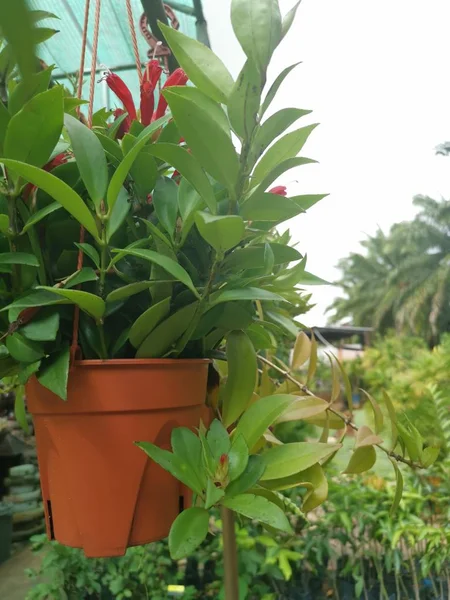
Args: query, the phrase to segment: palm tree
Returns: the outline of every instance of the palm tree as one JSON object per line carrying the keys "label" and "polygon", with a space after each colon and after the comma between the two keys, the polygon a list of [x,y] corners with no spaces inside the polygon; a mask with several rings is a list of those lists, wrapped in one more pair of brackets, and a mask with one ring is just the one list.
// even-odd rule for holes
{"label": "palm tree", "polygon": [[343,288],[345,296],[335,300],[330,309],[334,311],[333,319],[341,320],[350,318],[356,326],[370,325],[382,332],[392,328],[401,333],[410,333],[423,336],[432,346],[438,342],[440,333],[450,329],[450,202],[443,200],[437,201],[426,196],[415,196],[414,203],[421,209],[413,221],[396,224],[386,236],[382,231],[362,242],[366,250],[365,255],[354,253],[338,263],[344,277],[337,283]]}

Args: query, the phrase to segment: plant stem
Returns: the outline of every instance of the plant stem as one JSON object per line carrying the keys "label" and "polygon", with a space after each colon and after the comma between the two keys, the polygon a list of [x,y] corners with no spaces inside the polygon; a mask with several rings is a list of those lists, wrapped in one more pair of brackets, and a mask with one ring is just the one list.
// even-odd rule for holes
{"label": "plant stem", "polygon": [[407,551],[409,559],[411,571],[412,581],[413,579],[413,585],[415,600],[420,600],[420,593],[418,581],[416,568],[413,557],[412,552],[410,548],[407,548]]}
{"label": "plant stem", "polygon": [[[287,379],[297,386],[304,394],[315,397],[315,394],[305,385],[292,376],[290,372],[281,368],[266,358],[258,354],[256,358],[275,370],[285,378]],[[398,454],[385,448],[380,444],[376,444],[376,446],[390,457],[397,461],[406,464],[412,468],[419,469],[423,466],[405,458]],[[360,430],[349,418],[329,406],[327,410],[331,413],[340,418],[345,424],[356,432]]]}
{"label": "plant stem", "polygon": [[238,571],[237,550],[234,513],[229,509],[221,506],[221,514],[223,530],[223,544],[224,566],[224,576],[225,600],[239,600],[239,582]]}

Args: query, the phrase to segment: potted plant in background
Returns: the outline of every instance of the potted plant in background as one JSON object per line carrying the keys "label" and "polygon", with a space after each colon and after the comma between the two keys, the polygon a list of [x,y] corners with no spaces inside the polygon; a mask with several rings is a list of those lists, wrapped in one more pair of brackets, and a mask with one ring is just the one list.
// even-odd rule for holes
{"label": "potted plant in background", "polygon": [[[23,80],[9,85],[8,103],[0,106],[2,159],[2,266],[3,373],[20,372],[35,422],[48,534],[67,545],[82,546],[87,556],[122,555],[127,546],[164,538],[178,513],[169,538],[174,557],[186,554],[207,534],[209,507],[219,505],[287,532],[291,529],[284,510],[296,510],[276,489],[300,484],[309,490],[304,509],[326,497],[326,481],[321,465],[340,448],[340,441],[328,443],[329,428],[354,425],[331,407],[339,391],[339,365],[334,361],[332,402],[326,403],[269,358],[277,330],[297,328],[293,319],[301,283],[321,282],[305,271],[306,259],[273,228],[307,209],[324,196],[284,196],[285,189],[272,187],[287,170],[314,161],[298,156],[315,125],[285,131],[309,111],[287,107],[267,118],[265,114],[291,67],[283,71],[265,94],[266,72],[271,56],[293,22],[297,6],[282,19],[277,2],[232,1],[232,26],[248,58],[236,82],[210,49],[176,31],[160,26],[183,71],[178,84],[189,78],[193,86],[166,86],[155,115],[152,95],[158,68],[151,62],[143,79],[140,118],[117,77],[107,73],[108,84],[127,100],[124,113],[110,126],[103,110],[93,116],[91,96],[87,127],[75,115],[81,101],[68,97],[61,86],[48,87],[52,69],[29,73],[16,44],[17,19],[6,19],[1,30],[18,58]],[[267,429],[287,412],[294,418],[316,417],[325,429],[320,441],[282,446]],[[360,428],[349,472],[359,472],[373,465],[381,427],[379,407],[374,403],[375,430]],[[208,361],[222,355],[226,342],[226,382],[217,390],[218,373],[210,369],[209,402],[219,418],[196,432],[207,390]],[[312,348],[301,333],[294,352],[296,365],[308,360]],[[415,465],[432,459],[410,430],[401,434],[416,444]],[[271,381],[269,369],[279,369],[288,380],[277,390]],[[224,542],[231,548],[233,524],[225,510]],[[226,556],[230,590],[234,580],[232,551]],[[150,461],[132,442],[145,439],[140,445],[154,459]],[[410,463],[392,450],[384,450],[393,458]],[[22,2],[9,10],[17,17]],[[193,491],[193,506],[182,513],[190,498]],[[314,353],[309,363],[314,374]]]}

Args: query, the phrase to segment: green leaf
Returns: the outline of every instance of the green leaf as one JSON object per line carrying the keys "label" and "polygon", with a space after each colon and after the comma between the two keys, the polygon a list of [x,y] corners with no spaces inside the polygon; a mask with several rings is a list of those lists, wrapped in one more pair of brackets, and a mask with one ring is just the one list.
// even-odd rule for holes
{"label": "green leaf", "polygon": [[131,204],[128,191],[123,187],[122,187],[106,225],[107,243],[111,240],[112,236],[117,232],[125,220],[131,208]]}
{"label": "green leaf", "polygon": [[160,322],[163,318],[167,316],[170,310],[170,297],[169,297],[152,306],[139,316],[137,320],[133,323],[128,336],[131,343],[135,348],[138,348],[144,340]]}
{"label": "green leaf", "polygon": [[128,118],[128,113],[126,112],[114,119],[114,122],[109,126],[108,131],[108,137],[112,139],[113,140],[115,140],[120,128],[120,127],[124,121]]}
{"label": "green leaf", "polygon": [[57,33],[60,31],[55,29],[45,27],[34,28],[33,32],[34,44],[38,45],[50,39]]}
{"label": "green leaf", "polygon": [[290,29],[292,25],[296,15],[297,10],[302,0],[298,0],[298,1],[285,16],[282,21],[282,32],[281,39],[283,39],[286,35]]}
{"label": "green leaf", "polygon": [[106,299],[106,303],[113,303],[124,299],[137,294],[149,288],[153,283],[150,279],[129,284],[123,286],[115,289],[107,295]]}
{"label": "green leaf", "polygon": [[[305,157],[295,157],[283,161],[272,169],[261,182],[248,199],[244,200],[243,205],[249,200],[252,199],[255,203],[255,197],[259,199],[274,183],[278,179],[288,171],[294,168],[308,164],[317,163],[313,160]],[[301,213],[304,209],[300,201],[295,197],[289,199],[289,201],[296,205],[300,210],[297,211]],[[302,196],[297,197],[302,198]]]}
{"label": "green leaf", "polygon": [[35,342],[28,340],[19,333],[14,333],[6,338],[6,346],[11,356],[16,360],[22,363],[32,363],[41,359],[45,354],[41,345]]}
{"label": "green leaf", "polygon": [[168,102],[176,123],[182,135],[186,140],[187,144],[204,169],[208,172],[219,182],[226,186],[230,190],[234,189],[237,179],[239,168],[239,162],[235,149],[231,140],[210,113],[188,98],[183,96],[172,88],[168,88],[163,93]]}
{"label": "green leaf", "polygon": [[151,358],[162,357],[169,351],[172,346],[185,332],[188,328],[198,308],[198,301],[184,307],[160,323],[145,339],[139,347],[136,354],[136,358]]}
{"label": "green leaf", "polygon": [[309,468],[328,456],[341,447],[341,444],[331,444],[316,442],[295,442],[274,447],[263,453],[266,469],[262,479],[265,480],[276,479],[289,476]]}
{"label": "green leaf", "polygon": [[30,100],[35,96],[47,90],[50,82],[53,66],[38,73],[33,74],[29,80],[18,83],[10,95],[8,101],[8,109],[11,115],[15,114]]}
{"label": "green leaf", "polygon": [[64,400],[67,400],[67,389],[70,361],[70,350],[68,345],[60,351],[51,355],[41,363],[41,367],[37,376],[40,383],[45,387]]}
{"label": "green leaf", "polygon": [[236,435],[242,434],[249,448],[252,449],[265,432],[298,398],[292,395],[282,394],[261,398],[252,404],[243,414],[238,423],[236,430]]}
{"label": "green leaf", "polygon": [[253,519],[287,533],[292,533],[292,528],[284,512],[276,505],[271,502],[266,498],[252,494],[243,494],[235,496],[223,498],[222,504],[228,508],[248,518]]}
{"label": "green leaf", "polygon": [[61,297],[69,302],[77,305],[82,310],[96,319],[101,319],[104,315],[106,309],[106,305],[103,299],[96,295],[87,292],[76,290],[70,290],[45,286],[39,286],[37,289],[49,292]]}
{"label": "green leaf", "polygon": [[171,527],[169,534],[169,549],[172,560],[179,560],[192,554],[205,539],[208,533],[209,523],[209,512],[203,508],[197,507],[192,507],[185,510],[177,516]]}
{"label": "green leaf", "polygon": [[196,480],[195,489],[201,490],[206,484],[206,479],[204,475],[202,461],[202,446],[199,437],[192,431],[185,427],[177,427],[172,430],[171,439],[171,444],[174,455],[187,464],[190,477]]}
{"label": "green leaf", "polygon": [[305,211],[312,207],[318,202],[328,196],[328,194],[318,194],[316,195],[301,195],[290,197],[290,200],[294,202],[301,208]]}
{"label": "green leaf", "polygon": [[402,498],[403,492],[403,477],[399,467],[395,459],[390,458],[392,464],[394,469],[395,474],[396,484],[394,499],[390,511],[390,515],[394,516],[400,504]]}
{"label": "green leaf", "polygon": [[20,333],[30,340],[35,341],[54,341],[56,338],[58,333],[60,321],[60,316],[58,312],[48,312],[42,311],[32,318],[33,319],[20,328]]}
{"label": "green leaf", "polygon": [[304,211],[288,198],[280,195],[269,193],[257,194],[255,193],[246,200],[240,207],[240,214],[244,220],[248,220],[276,222],[277,224],[294,217]]}
{"label": "green leaf", "polygon": [[22,230],[22,234],[26,233],[31,227],[35,225],[48,215],[62,208],[62,206],[59,202],[54,202],[37,211],[33,214],[30,217],[26,222]]}
{"label": "green leaf", "polygon": [[292,355],[291,364],[291,370],[297,370],[309,359],[311,351],[311,343],[307,335],[302,331],[298,335],[295,343]]}
{"label": "green leaf", "polygon": [[29,294],[0,309],[0,312],[7,311],[14,312],[17,316],[23,309],[41,306],[46,306],[65,303],[64,299],[58,297],[50,293],[42,291],[34,291]]}
{"label": "green leaf", "polygon": [[178,205],[180,214],[183,221],[183,229],[189,220],[192,227],[193,219],[189,219],[194,212],[202,206],[202,198],[194,187],[183,177],[178,188]]}
{"label": "green leaf", "polygon": [[270,88],[263,103],[261,107],[260,115],[261,119],[267,109],[270,105],[277,93],[281,85],[287,76],[294,68],[301,63],[296,63],[284,69],[278,76]]}
{"label": "green leaf", "polygon": [[234,130],[240,137],[248,142],[250,140],[257,123],[257,118],[260,105],[262,84],[261,77],[253,62],[249,60],[247,60],[234,86],[228,102],[228,115],[232,126]]}
{"label": "green leaf", "polygon": [[8,110],[0,100],[0,152],[3,156],[4,152],[4,142],[7,129],[11,116]]}
{"label": "green leaf", "polygon": [[211,307],[220,303],[241,300],[277,301],[276,302],[284,301],[284,298],[270,291],[258,288],[248,287],[247,288],[237,289],[226,289],[223,291],[219,291],[211,295],[210,299],[211,303]]}
{"label": "green leaf", "polygon": [[265,469],[265,464],[263,458],[259,455],[250,455],[246,467],[242,474],[228,485],[226,489],[226,493],[227,497],[242,494],[257,484],[261,478]]}
{"label": "green leaf", "polygon": [[217,252],[222,253],[236,246],[243,238],[245,231],[245,225],[243,219],[237,215],[215,216],[203,211],[198,211],[195,216],[195,222],[200,234]]}
{"label": "green leaf", "polygon": [[21,252],[7,252],[3,253],[0,253],[0,265],[8,265],[12,264],[25,265],[36,267],[39,267],[39,262],[37,258],[32,254]]}
{"label": "green leaf", "polygon": [[[259,268],[264,261],[265,245],[261,244],[239,248],[228,255],[222,264],[223,268],[241,270]],[[278,265],[300,260],[303,256],[294,248],[276,243],[269,243],[274,255],[274,265]]]}
{"label": "green leaf", "polygon": [[376,461],[376,453],[374,447],[371,445],[365,446],[355,449],[351,456],[350,460],[344,472],[348,474],[359,474],[370,470],[374,465]]}
{"label": "green leaf", "polygon": [[224,426],[227,427],[233,423],[239,418],[246,408],[252,396],[255,389],[257,378],[257,362],[255,350],[252,343],[247,335],[243,331],[237,330],[229,333],[227,337],[227,343],[226,350],[228,366],[228,376],[225,385],[221,391],[222,411],[222,418]]}
{"label": "green leaf", "polygon": [[9,122],[6,132],[4,144],[4,153],[6,157],[40,167],[48,161],[52,152],[60,137],[63,124],[63,89],[60,85],[39,94],[26,103],[22,110],[13,116]]}
{"label": "green leaf", "polygon": [[149,152],[168,163],[178,171],[196,190],[206,204],[210,211],[216,213],[216,201],[212,185],[196,159],[183,148],[175,144],[163,143],[158,143],[150,146],[148,150]]}
{"label": "green leaf", "polygon": [[292,124],[302,117],[311,113],[311,110],[304,110],[296,108],[284,108],[270,116],[259,128],[252,143],[252,151],[258,159],[272,142],[278,137]]}
{"label": "green leaf", "polygon": [[75,246],[83,251],[84,254],[91,259],[95,266],[99,269],[100,267],[100,257],[98,252],[97,249],[90,244],[86,243],[75,243]]}
{"label": "green leaf", "polygon": [[383,391],[383,395],[385,402],[386,407],[391,424],[391,449],[393,450],[397,444],[398,434],[397,423],[397,419],[395,409],[392,400],[387,392]]}
{"label": "green leaf", "polygon": [[204,93],[216,101],[225,104],[233,86],[233,79],[223,63],[210,49],[201,43],[168,26],[158,23],[166,39],[178,62],[193,83]]}
{"label": "green leaf", "polygon": [[94,270],[90,267],[83,267],[83,268],[75,272],[65,284],[65,288],[67,289],[75,287],[80,284],[92,281],[97,281],[98,277]]}
{"label": "green leaf", "polygon": [[226,492],[222,488],[218,488],[211,479],[208,479],[206,489],[205,508],[208,509],[219,502],[224,496]]}
{"label": "green leaf", "polygon": [[273,144],[263,156],[255,168],[252,178],[253,183],[259,183],[276,167],[285,160],[296,157],[305,144],[309,136],[318,124],[313,124],[294,131],[287,134]]}
{"label": "green leaf", "polygon": [[[121,162],[123,155],[121,148],[118,143],[107,136],[96,130],[93,130],[95,135],[96,135],[108,157],[113,164],[117,164]],[[66,98],[65,101],[70,100],[76,100],[78,99]],[[65,112],[69,112],[66,107]]]}
{"label": "green leaf", "polygon": [[35,53],[33,31],[33,21],[26,0],[14,0],[14,3],[7,0],[2,0],[0,7],[1,15],[1,25],[2,35],[11,47],[16,61],[19,67],[24,83],[28,84],[31,76],[35,69]]}
{"label": "green leaf", "polygon": [[249,457],[249,449],[242,434],[236,434],[234,438],[228,454],[229,462],[229,475],[230,481],[233,481],[242,475],[246,468]]}
{"label": "green leaf", "polygon": [[54,175],[36,167],[22,162],[6,159],[0,159],[3,164],[15,172],[26,180],[32,183],[47,193],[63,206],[97,241],[100,241],[97,226],[94,218],[82,199],[72,188]]}
{"label": "green leaf", "polygon": [[109,214],[111,214],[125,180],[129,173],[134,162],[141,151],[148,142],[153,134],[169,120],[170,115],[166,115],[147,126],[138,137],[133,147],[125,156],[115,171],[112,177],[107,190],[107,202]]}
{"label": "green leaf", "polygon": [[24,398],[25,396],[25,389],[23,385],[21,385],[15,388],[14,414],[15,418],[17,422],[25,433],[28,435],[30,432],[29,426],[27,418]]}
{"label": "green leaf", "polygon": [[231,443],[229,435],[226,429],[218,419],[214,419],[207,433],[206,438],[209,447],[213,458],[217,463],[221,456],[228,453],[231,447]]}
{"label": "green leaf", "polygon": [[293,402],[290,408],[277,419],[277,423],[293,421],[297,421],[317,416],[325,412],[329,406],[329,403],[325,400],[321,398],[312,396],[307,396],[298,398]]}
{"label": "green leaf", "polygon": [[299,485],[310,483],[311,487],[304,496],[302,507],[303,512],[307,513],[313,510],[323,503],[327,499],[328,493],[328,480],[321,466],[317,464],[300,473],[301,481]]}
{"label": "green leaf", "polygon": [[381,432],[383,428],[383,423],[384,421],[382,412],[379,405],[376,401],[369,393],[362,389],[360,391],[364,394],[369,401],[373,410],[374,416],[375,431],[377,434]]}
{"label": "green leaf", "polygon": [[192,281],[188,273],[177,263],[173,259],[150,250],[133,248],[134,249],[122,250],[113,250],[113,252],[120,252],[122,256],[130,255],[147,260],[157,265],[166,271],[176,279],[182,283],[192,291],[196,297],[200,298],[199,294]]}
{"label": "green leaf", "polygon": [[34,10],[30,11],[30,16],[33,22],[35,23],[41,20],[46,19],[58,19],[60,18],[56,15],[50,12],[42,10]]}
{"label": "green leaf", "polygon": [[174,239],[174,235],[178,211],[178,187],[174,180],[166,177],[158,178],[153,194],[153,205],[158,219],[162,226],[169,234],[172,240]]}
{"label": "green leaf", "polygon": [[427,468],[434,464],[438,457],[440,453],[440,447],[428,446],[423,451],[421,459],[421,462],[424,467]]}
{"label": "green leaf", "polygon": [[231,19],[234,32],[246,56],[254,62],[261,74],[264,74],[274,51],[281,39],[282,33],[281,17],[278,0],[232,0],[231,7]]}
{"label": "green leaf", "polygon": [[85,125],[75,118],[67,114],[64,117],[64,124],[68,132],[74,154],[81,177],[90,197],[94,204],[98,213],[100,213],[102,200],[104,199],[108,183],[108,171],[106,159],[102,144],[96,135]]}

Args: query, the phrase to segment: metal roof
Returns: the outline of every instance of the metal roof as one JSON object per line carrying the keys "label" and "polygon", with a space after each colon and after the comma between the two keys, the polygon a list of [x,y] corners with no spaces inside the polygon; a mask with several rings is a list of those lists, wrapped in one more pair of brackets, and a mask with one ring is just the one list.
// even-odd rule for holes
{"label": "metal roof", "polygon": [[[57,65],[52,75],[72,91],[73,87],[68,76],[76,73],[79,67],[85,6],[85,0],[61,0],[57,3],[53,0],[29,0],[29,7],[55,13],[61,20],[46,19],[39,22],[39,26],[60,30],[57,34],[38,47],[38,56],[49,65]],[[119,73],[132,92],[136,102],[139,95],[139,87],[129,29],[125,0],[102,0],[97,67],[99,74],[106,67]],[[201,4],[198,0],[179,0],[172,2],[165,2],[173,8],[180,23],[180,31],[192,37],[196,37],[196,23]],[[139,28],[139,20],[144,11],[141,0],[132,0],[131,4],[137,34],[140,57],[143,64],[148,60],[147,54],[150,49]],[[87,99],[91,62],[91,45],[93,29],[95,3],[91,1],[85,64],[85,82],[83,88],[83,97]],[[109,97],[105,84],[97,84],[94,109],[107,105],[111,108],[121,105],[112,93]]]}

